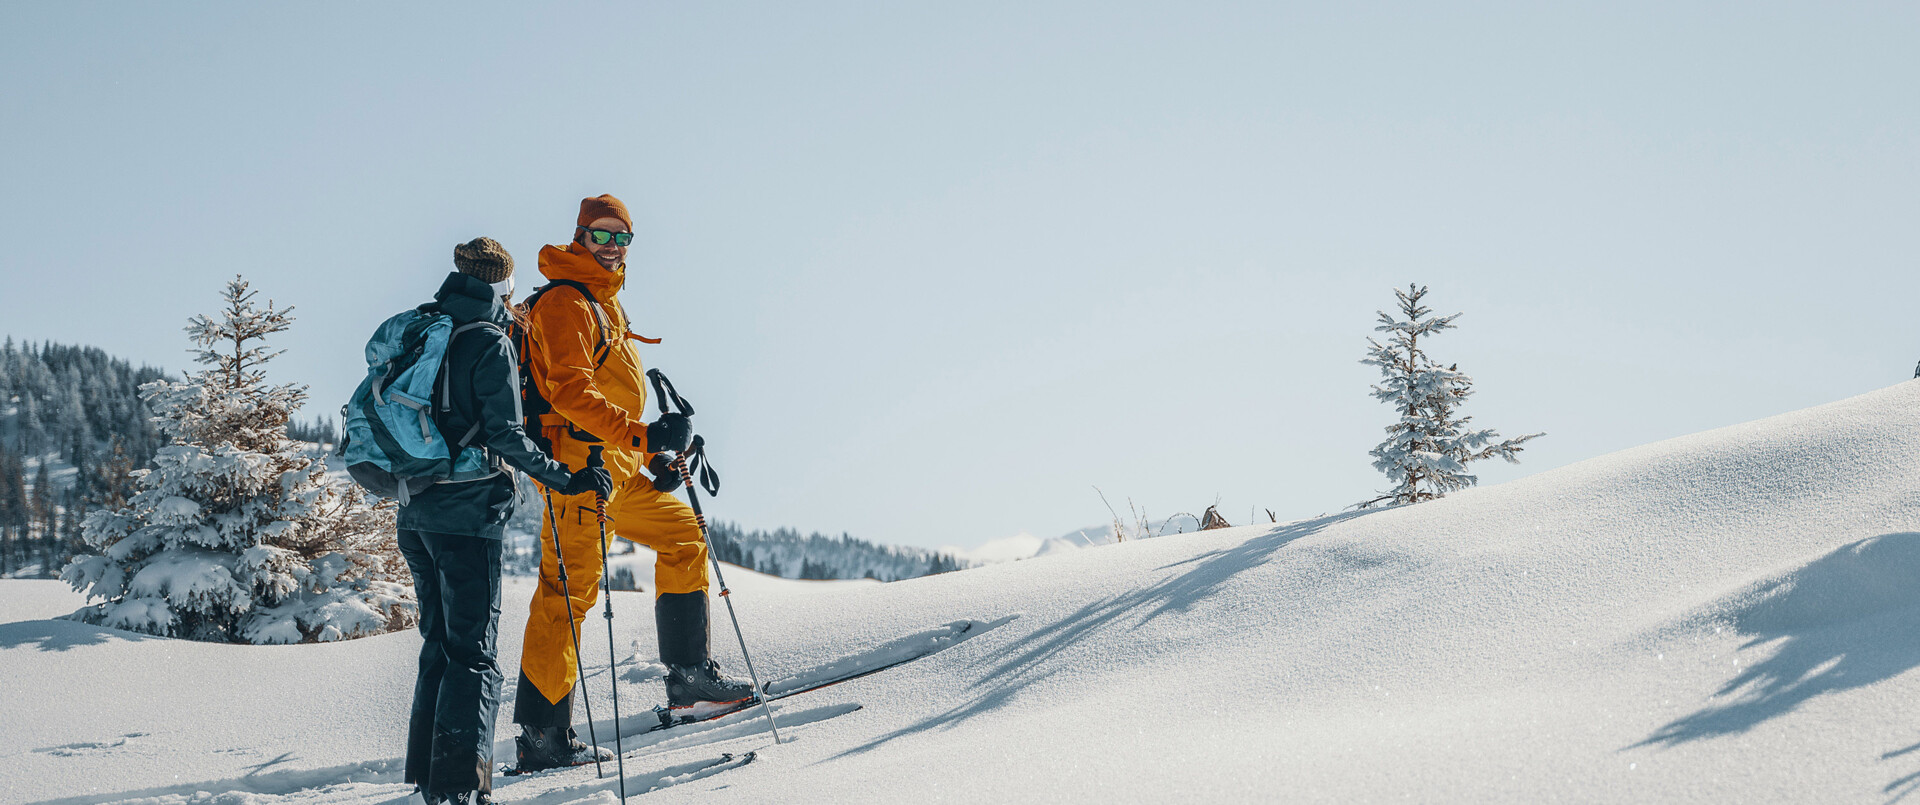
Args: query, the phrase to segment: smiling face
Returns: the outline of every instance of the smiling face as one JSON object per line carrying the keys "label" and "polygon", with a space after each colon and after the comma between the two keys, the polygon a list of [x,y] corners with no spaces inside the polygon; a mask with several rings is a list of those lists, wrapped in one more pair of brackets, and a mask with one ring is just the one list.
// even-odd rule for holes
{"label": "smiling face", "polygon": [[624,262],[627,247],[618,245],[611,239],[605,244],[595,244],[585,229],[594,229],[618,233],[625,233],[630,231],[628,226],[617,218],[603,217],[594,220],[584,229],[576,230],[577,239],[596,259],[602,266],[610,270],[616,268]]}

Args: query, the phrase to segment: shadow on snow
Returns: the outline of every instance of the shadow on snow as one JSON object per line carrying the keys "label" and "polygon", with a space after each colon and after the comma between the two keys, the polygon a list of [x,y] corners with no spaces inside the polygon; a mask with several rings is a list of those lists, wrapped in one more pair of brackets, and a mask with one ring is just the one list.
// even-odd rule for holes
{"label": "shadow on snow", "polygon": [[1091,603],[1001,652],[1009,656],[972,685],[978,692],[968,701],[952,709],[840,753],[836,758],[865,753],[895,738],[932,729],[950,729],[965,720],[1005,705],[1021,688],[1051,676],[1056,670],[1044,668],[1045,662],[1095,632],[1107,628],[1135,628],[1168,613],[1185,611],[1213,594],[1236,574],[1269,562],[1277,551],[1294,541],[1315,534],[1333,524],[1385,510],[1375,509],[1344,513],[1281,526],[1234,547],[1211,552],[1159,568],[1177,571],[1165,580]]}
{"label": "shadow on snow", "polygon": [[[1726,682],[1703,708],[1666,724],[1632,747],[1669,746],[1745,733],[1766,722],[1788,714],[1818,696],[1866,687],[1893,678],[1920,665],[1920,532],[1890,533],[1846,545],[1796,570],[1763,582],[1742,598],[1730,614],[1733,627],[1747,639],[1742,649],[1773,645],[1777,650]],[[1920,789],[1920,771],[1892,781],[1882,790],[1898,801]],[[1893,760],[1920,750],[1920,744],[1883,753],[1881,760]]]}
{"label": "shadow on snow", "polygon": [[64,651],[79,647],[99,645],[117,641],[136,642],[162,638],[121,630],[62,620],[35,620],[0,624],[0,650],[32,645],[43,651]]}

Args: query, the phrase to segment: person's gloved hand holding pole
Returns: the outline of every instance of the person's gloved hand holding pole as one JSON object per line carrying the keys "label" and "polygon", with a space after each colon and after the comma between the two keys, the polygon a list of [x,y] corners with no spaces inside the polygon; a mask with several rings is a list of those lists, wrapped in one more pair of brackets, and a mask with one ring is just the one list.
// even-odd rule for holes
{"label": "person's gloved hand holding pole", "polygon": [[653,477],[652,486],[659,492],[663,494],[670,494],[677,490],[682,485],[682,479],[679,473],[674,467],[675,455],[670,453],[658,453],[648,462],[648,471]]}
{"label": "person's gloved hand holding pole", "polygon": [[595,492],[602,500],[611,494],[613,486],[610,474],[603,466],[591,465],[572,474],[564,487],[559,490],[561,494],[570,496],[583,494],[590,491]]}
{"label": "person's gloved hand holding pole", "polygon": [[690,443],[693,431],[689,417],[682,413],[662,413],[659,419],[647,426],[647,450],[652,453],[681,452],[686,450]]}

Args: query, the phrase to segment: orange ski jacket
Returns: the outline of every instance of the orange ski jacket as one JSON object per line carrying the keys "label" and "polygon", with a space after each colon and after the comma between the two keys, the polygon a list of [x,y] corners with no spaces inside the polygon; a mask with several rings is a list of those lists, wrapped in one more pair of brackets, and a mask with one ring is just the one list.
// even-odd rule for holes
{"label": "orange ski jacket", "polygon": [[565,247],[545,246],[538,255],[539,271],[549,279],[577,281],[591,290],[600,309],[572,287],[558,286],[548,290],[527,315],[535,346],[528,357],[530,373],[554,411],[543,416],[542,429],[561,428],[572,440],[606,443],[605,460],[616,480],[633,475],[650,457],[644,416],[648,399],[643,366],[630,340],[653,341],[634,334],[617,298],[625,280],[625,265],[609,270],[577,243]]}

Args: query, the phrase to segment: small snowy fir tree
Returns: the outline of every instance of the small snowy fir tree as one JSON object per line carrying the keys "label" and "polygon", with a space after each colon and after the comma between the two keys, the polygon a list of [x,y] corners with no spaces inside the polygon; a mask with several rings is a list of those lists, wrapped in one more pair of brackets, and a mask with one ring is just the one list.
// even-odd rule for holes
{"label": "small snowy fir tree", "polygon": [[1469,429],[1471,418],[1457,412],[1472,391],[1472,380],[1455,365],[1442,367],[1423,350],[1421,339],[1454,327],[1459,314],[1436,318],[1421,301],[1429,289],[1411,285],[1404,291],[1395,289],[1402,319],[1380,310],[1377,331],[1389,334],[1385,344],[1368,337],[1368,357],[1361,362],[1379,367],[1384,382],[1371,388],[1373,397],[1394,407],[1400,419],[1386,428],[1388,438],[1371,451],[1375,466],[1397,485],[1377,498],[1358,504],[1362,509],[1379,503],[1404,504],[1434,499],[1477,483],[1477,477],[1466,472],[1467,463],[1497,456],[1515,464],[1523,443],[1545,434],[1537,433],[1504,440],[1492,429]]}
{"label": "small snowy fir tree", "polygon": [[263,365],[277,355],[262,340],[289,327],[291,309],[256,308],[248,284],[238,276],[226,285],[220,317],[194,316],[185,329],[196,346],[197,361],[208,367],[178,382],[161,379],[142,385],[141,393],[170,444],[158,450],[149,468],[134,472],[136,492],[125,507],[90,511],[81,534],[87,550],[66,566],[61,577],[91,599],[103,599],[70,617],[111,627],[198,640],[263,644],[342,640],[406,628],[417,622],[417,605],[395,542],[394,513],[389,504],[368,502],[358,487],[326,474],[324,464],[286,436],[288,418],[306,397],[303,385],[266,385]]}

